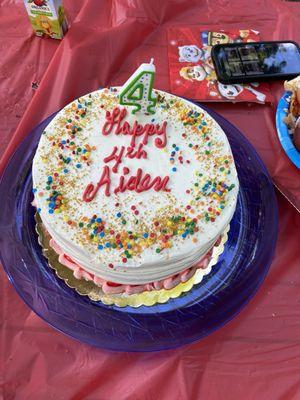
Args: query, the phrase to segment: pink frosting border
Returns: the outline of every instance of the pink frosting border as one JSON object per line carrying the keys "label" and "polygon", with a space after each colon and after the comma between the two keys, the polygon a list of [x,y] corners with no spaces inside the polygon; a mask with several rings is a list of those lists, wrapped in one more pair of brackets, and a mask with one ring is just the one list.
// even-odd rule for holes
{"label": "pink frosting border", "polygon": [[80,279],[84,279],[88,281],[92,281],[99,287],[100,287],[105,294],[119,294],[123,293],[130,294],[140,293],[146,291],[165,289],[172,289],[180,283],[189,280],[195,273],[197,269],[205,269],[209,264],[212,254],[214,246],[218,246],[221,240],[220,236],[217,241],[211,249],[199,260],[197,264],[184,270],[172,276],[166,278],[162,280],[140,285],[119,284],[105,280],[86,271],[79,265],[75,262],[68,255],[64,253],[60,246],[51,238],[49,244],[59,256],[59,262],[63,265],[72,270],[75,278]]}

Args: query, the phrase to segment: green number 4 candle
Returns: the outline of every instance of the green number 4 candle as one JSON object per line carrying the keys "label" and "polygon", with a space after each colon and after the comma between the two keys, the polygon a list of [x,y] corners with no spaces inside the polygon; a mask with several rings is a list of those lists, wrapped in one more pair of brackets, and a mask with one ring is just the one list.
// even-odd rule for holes
{"label": "green number 4 candle", "polygon": [[155,112],[156,98],[153,93],[153,86],[155,71],[155,66],[153,63],[153,59],[151,59],[150,63],[143,63],[126,82],[122,87],[119,96],[119,101],[121,105],[125,105],[133,107],[132,113],[134,114],[141,110],[142,113],[154,114]]}

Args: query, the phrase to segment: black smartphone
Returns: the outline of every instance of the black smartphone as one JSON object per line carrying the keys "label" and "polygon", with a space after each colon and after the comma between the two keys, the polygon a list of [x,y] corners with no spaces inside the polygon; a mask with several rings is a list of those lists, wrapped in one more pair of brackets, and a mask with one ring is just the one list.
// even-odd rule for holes
{"label": "black smartphone", "polygon": [[212,47],[211,54],[217,77],[220,82],[226,84],[252,82],[262,80],[279,78],[286,79],[291,78],[300,74],[300,51],[299,46],[296,42],[290,41],[266,41],[264,42],[234,43],[226,44],[218,44]]}

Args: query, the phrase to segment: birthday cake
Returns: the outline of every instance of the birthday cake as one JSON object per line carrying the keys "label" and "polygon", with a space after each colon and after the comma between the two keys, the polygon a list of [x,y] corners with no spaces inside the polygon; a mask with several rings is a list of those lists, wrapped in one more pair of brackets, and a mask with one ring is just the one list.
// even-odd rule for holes
{"label": "birthday cake", "polygon": [[127,294],[171,288],[189,279],[197,269],[207,267],[214,247],[218,245],[223,232],[227,229],[235,210],[239,185],[232,153],[225,134],[217,123],[199,106],[165,92],[155,90],[147,97],[148,105],[132,107],[137,101],[137,97],[131,96],[120,102],[121,88],[111,88],[96,91],[73,101],[57,114],[43,132],[33,162],[33,182],[34,202],[45,229],[51,237],[50,244],[58,255],[60,263],[71,269],[76,278],[92,281],[106,293],[123,293]]}

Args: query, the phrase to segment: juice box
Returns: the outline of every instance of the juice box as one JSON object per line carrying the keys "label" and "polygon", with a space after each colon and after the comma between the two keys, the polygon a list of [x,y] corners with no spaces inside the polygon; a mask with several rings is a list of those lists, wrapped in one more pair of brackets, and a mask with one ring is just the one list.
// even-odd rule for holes
{"label": "juice box", "polygon": [[65,16],[63,7],[60,0],[24,0],[25,6],[34,31],[37,36],[48,36],[52,38],[58,39],[62,39],[63,36],[67,29],[67,24]]}

